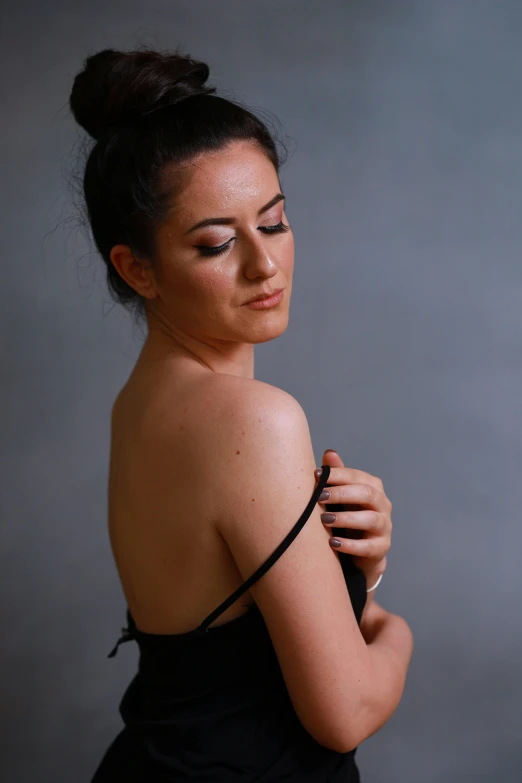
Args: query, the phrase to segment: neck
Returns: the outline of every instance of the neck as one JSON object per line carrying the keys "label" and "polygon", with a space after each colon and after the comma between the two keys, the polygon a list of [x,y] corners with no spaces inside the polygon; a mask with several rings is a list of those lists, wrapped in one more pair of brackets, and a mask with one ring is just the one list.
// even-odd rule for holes
{"label": "neck", "polygon": [[139,357],[140,361],[154,361],[171,358],[185,358],[193,361],[212,372],[228,374],[254,379],[254,345],[249,343],[240,343],[208,338],[203,339],[178,332],[174,333],[149,322],[148,333]]}

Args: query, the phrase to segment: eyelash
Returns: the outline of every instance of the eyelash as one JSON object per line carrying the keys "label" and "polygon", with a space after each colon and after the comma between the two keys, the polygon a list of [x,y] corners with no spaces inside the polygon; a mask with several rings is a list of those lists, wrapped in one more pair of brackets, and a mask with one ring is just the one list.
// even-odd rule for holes
{"label": "eyelash", "polygon": [[[231,240],[220,246],[201,246],[197,245],[195,246],[200,252],[201,256],[216,256],[225,252],[229,247]],[[272,226],[260,227],[258,229],[269,234],[282,233],[289,231],[289,226],[285,224],[281,221],[277,224]]]}

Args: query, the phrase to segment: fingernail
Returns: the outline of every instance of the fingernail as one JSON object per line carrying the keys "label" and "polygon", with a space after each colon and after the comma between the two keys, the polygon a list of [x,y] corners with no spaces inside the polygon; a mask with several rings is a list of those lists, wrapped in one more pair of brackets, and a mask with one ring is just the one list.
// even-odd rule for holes
{"label": "fingernail", "polygon": [[323,490],[320,495],[319,497],[319,501],[325,500],[330,497],[330,492],[327,490]]}
{"label": "fingernail", "polygon": [[332,449],[327,449],[326,452],[328,452],[329,451],[337,454],[336,450]]}
{"label": "fingernail", "polygon": [[325,524],[332,524],[336,519],[336,515],[332,513],[322,513],[321,516],[321,521]]}
{"label": "fingernail", "polygon": [[332,547],[337,548],[341,546],[341,542],[339,539],[335,538],[330,538],[330,540],[329,542]]}
{"label": "fingernail", "polygon": [[316,469],[314,472],[317,477],[320,477],[322,473],[322,468],[318,468],[320,469]]}

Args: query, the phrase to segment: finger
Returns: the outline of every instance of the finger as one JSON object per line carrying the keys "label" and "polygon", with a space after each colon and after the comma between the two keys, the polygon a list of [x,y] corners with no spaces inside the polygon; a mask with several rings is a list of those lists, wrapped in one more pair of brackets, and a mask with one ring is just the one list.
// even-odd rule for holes
{"label": "finger", "polygon": [[387,559],[386,554],[382,559],[378,565],[376,569],[377,576],[379,576],[385,572],[387,565]]}
{"label": "finger", "polygon": [[327,464],[333,467],[344,467],[344,463],[342,459],[339,454],[334,450],[330,449],[323,452],[323,460],[322,464]]}
{"label": "finger", "polygon": [[326,527],[344,527],[366,531],[378,534],[385,532],[386,528],[386,518],[380,513],[373,510],[364,510],[353,512],[334,512],[336,513],[324,512],[321,515],[321,520]]}
{"label": "finger", "polygon": [[[343,552],[362,557],[376,557],[381,555],[381,548],[377,539],[372,538],[366,539],[349,539],[332,537],[328,540],[330,545],[337,552]],[[339,546],[335,546],[335,542],[340,542]]]}
{"label": "finger", "polygon": [[328,478],[328,486],[332,485],[353,484],[361,483],[370,485],[383,492],[383,483],[381,479],[366,472],[355,468],[331,466],[330,470],[330,474]]}
{"label": "finger", "polygon": [[325,498],[320,498],[318,502],[322,504],[356,504],[370,507],[378,511],[384,510],[388,508],[389,502],[387,496],[375,486],[363,483],[361,484],[334,486],[326,485],[325,490],[329,492],[329,496]]}

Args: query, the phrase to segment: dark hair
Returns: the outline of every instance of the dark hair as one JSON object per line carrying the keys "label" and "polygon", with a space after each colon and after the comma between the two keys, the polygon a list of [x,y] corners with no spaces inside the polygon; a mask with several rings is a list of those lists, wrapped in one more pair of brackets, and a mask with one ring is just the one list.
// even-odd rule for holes
{"label": "dark hair", "polygon": [[209,76],[209,66],[186,55],[144,48],[128,52],[106,49],[86,58],[83,71],[76,75],[68,102],[75,119],[96,141],[88,156],[83,177],[83,194],[94,241],[107,267],[107,281],[111,297],[143,317],[144,299],[120,277],[110,258],[111,249],[118,243],[127,244],[135,256],[154,262],[156,229],[167,216],[173,200],[182,191],[187,173],[175,168],[201,152],[220,149],[233,140],[251,140],[258,144],[273,164],[278,174],[283,161],[275,136],[256,115],[238,102],[215,95],[216,87],[204,86]]}

